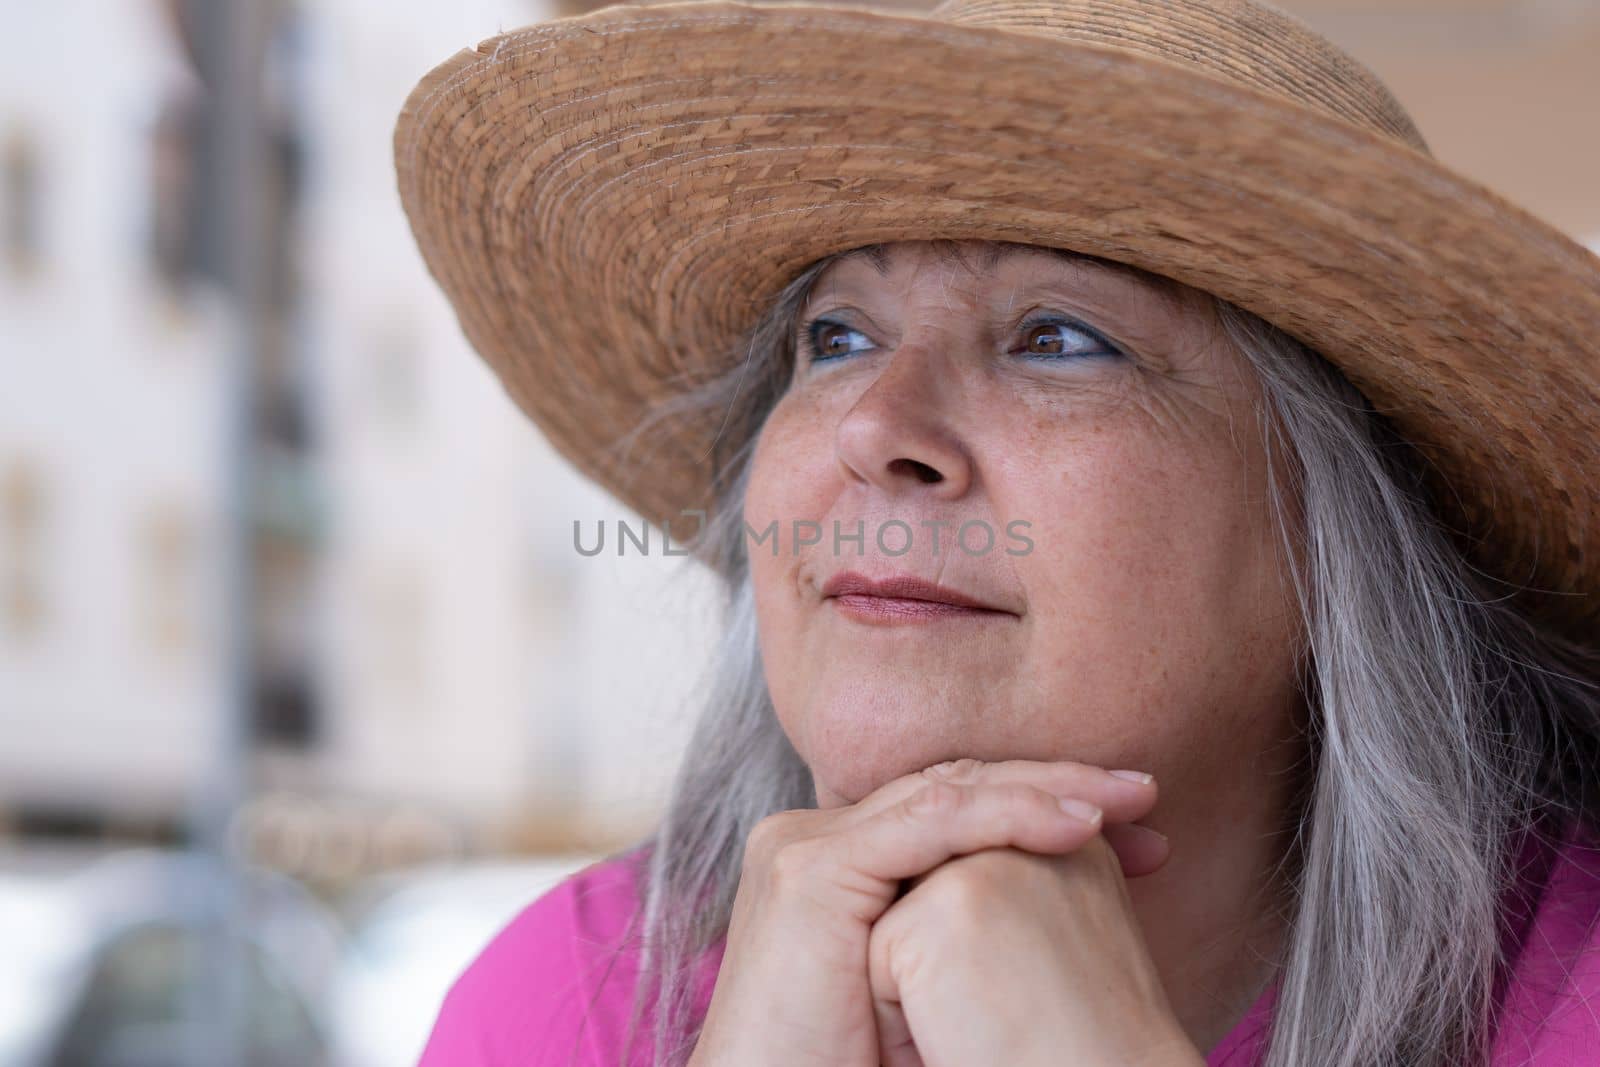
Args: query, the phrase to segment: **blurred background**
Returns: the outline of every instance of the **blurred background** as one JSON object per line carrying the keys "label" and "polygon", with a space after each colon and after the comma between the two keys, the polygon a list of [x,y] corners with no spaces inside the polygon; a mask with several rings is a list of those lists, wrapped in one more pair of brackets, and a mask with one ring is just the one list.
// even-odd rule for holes
{"label": "blurred background", "polygon": [[[637,520],[583,481],[532,430],[469,348],[414,249],[395,194],[390,135],[405,94],[434,63],[503,29],[600,6],[569,0],[57,0],[0,6],[0,962],[0,1067],[411,1066],[451,981],[503,923],[559,880],[648,833],[685,740],[715,619],[707,580],[679,558],[578,554],[572,524]],[[1412,113],[1438,157],[1600,251],[1600,0],[1292,0],[1285,5],[1373,67]]]}

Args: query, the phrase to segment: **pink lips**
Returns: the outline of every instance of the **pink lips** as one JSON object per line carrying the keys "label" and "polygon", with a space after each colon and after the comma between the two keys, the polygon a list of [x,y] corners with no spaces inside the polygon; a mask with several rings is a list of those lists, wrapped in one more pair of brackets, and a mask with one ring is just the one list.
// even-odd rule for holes
{"label": "pink lips", "polygon": [[842,613],[858,621],[880,625],[941,620],[1015,617],[1014,613],[956,591],[910,575],[897,575],[873,580],[859,573],[846,571],[834,575],[823,587],[823,595]]}

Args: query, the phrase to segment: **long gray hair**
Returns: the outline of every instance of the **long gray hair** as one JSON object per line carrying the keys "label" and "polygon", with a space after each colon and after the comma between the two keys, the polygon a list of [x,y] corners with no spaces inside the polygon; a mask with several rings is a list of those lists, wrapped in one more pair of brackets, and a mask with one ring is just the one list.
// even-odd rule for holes
{"label": "long gray hair", "polygon": [[[1301,688],[1310,714],[1304,774],[1279,868],[1293,881],[1265,1067],[1426,1067],[1482,1063],[1491,1034],[1494,984],[1502,968],[1502,909],[1519,841],[1568,816],[1585,828],[1600,824],[1600,652],[1523,617],[1501,586],[1469,565],[1427,507],[1421,460],[1331,363],[1284,332],[1225,301],[1212,297],[1221,328],[1261,378],[1264,400],[1257,424],[1270,455],[1290,457],[1269,475],[1269,499],[1288,552],[1307,637]],[[722,579],[727,623],[709,673],[703,705],[658,829],[620,856],[647,852],[638,889],[642,904],[628,933],[642,956],[626,1048],[646,1011],[654,1011],[653,1067],[681,1067],[698,1037],[693,976],[702,954],[726,934],[749,831],[768,814],[817,804],[810,773],[781,730],[764,683],[741,509],[755,439],[792,373],[795,320],[830,255],[795,277],[744,340],[728,373],[687,390],[656,419],[712,413],[724,425],[715,451],[716,505],[695,546]],[[934,241],[959,258],[959,245]]]}

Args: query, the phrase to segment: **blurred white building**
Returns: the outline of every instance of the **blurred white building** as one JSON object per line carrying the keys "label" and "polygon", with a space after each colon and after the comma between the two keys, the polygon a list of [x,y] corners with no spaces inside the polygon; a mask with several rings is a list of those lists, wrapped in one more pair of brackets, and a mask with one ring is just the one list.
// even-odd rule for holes
{"label": "blurred white building", "polygon": [[647,825],[677,759],[686,722],[681,701],[703,656],[711,620],[702,576],[671,580],[682,560],[581,556],[572,545],[572,521],[581,518],[591,541],[596,521],[626,514],[579,476],[545,443],[464,340],[449,306],[424,268],[399,205],[392,160],[392,127],[407,93],[431,66],[499,31],[548,16],[535,4],[507,0],[445,5],[423,0],[382,4],[342,0],[319,5],[306,105],[313,158],[307,257],[329,499],[339,511],[326,556],[329,700],[339,711],[322,758],[326,781],[381,794],[427,796],[471,813],[475,820],[572,819],[599,837],[625,836]]}
{"label": "blurred white building", "polygon": [[[331,0],[301,7],[278,53],[277,79],[292,79],[290,152],[299,199],[282,358],[271,379],[300,399],[269,419],[306,424],[287,436],[308,438],[304,453],[267,465],[260,552],[262,655],[270,667],[256,778],[306,820],[341,824],[349,853],[369,824],[396,812],[463,830],[481,846],[619,842],[649,828],[688,728],[685,697],[703,659],[711,625],[706,581],[674,558],[583,558],[572,546],[572,523],[629,518],[550,451],[466,344],[414,247],[395,194],[390,135],[404,95],[430,66],[494,33],[544,16],[534,3]],[[170,128],[197,91],[166,7],[155,0],[81,0],[8,9],[0,73],[0,349],[10,387],[0,391],[0,811],[178,820],[215,744],[226,690],[218,666],[218,548],[225,533],[222,371],[236,351],[217,294],[203,282],[172,280],[170,227],[183,228],[185,167]],[[35,88],[60,75],[54,49],[17,44],[73,40],[79,91],[45,94]]]}
{"label": "blurred white building", "polygon": [[[191,80],[148,3],[81,1],[7,6],[0,62],[0,387],[0,811],[22,804],[59,810],[90,806],[99,797],[129,817],[157,817],[179,805],[212,744],[223,680],[218,676],[213,553],[222,524],[220,364],[227,350],[226,324],[212,293],[171,288],[152,253],[151,206],[157,198],[153,135],[161,102]],[[60,49],[70,40],[76,77],[64,80]]]}

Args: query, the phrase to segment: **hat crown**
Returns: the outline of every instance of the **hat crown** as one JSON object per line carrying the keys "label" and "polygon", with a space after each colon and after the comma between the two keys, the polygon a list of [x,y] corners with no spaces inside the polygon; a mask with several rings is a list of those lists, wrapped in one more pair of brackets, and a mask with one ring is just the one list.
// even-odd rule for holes
{"label": "hat crown", "polygon": [[1372,71],[1295,17],[1276,8],[1249,0],[946,0],[929,12],[933,18],[954,23],[992,26],[1047,37],[1108,46],[1178,64],[1284,98],[1366,128],[1431,155],[1430,150],[1410,116]]}

